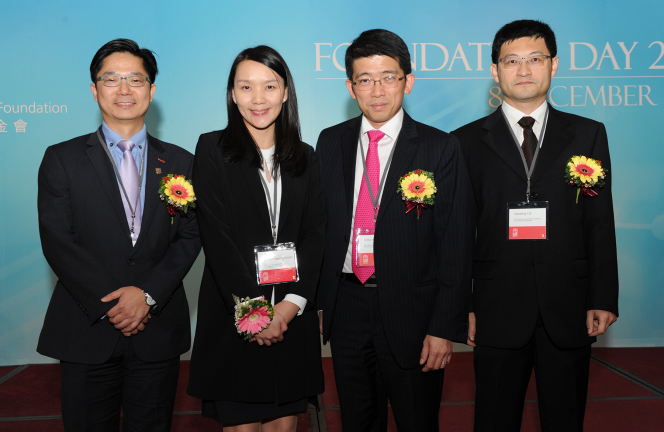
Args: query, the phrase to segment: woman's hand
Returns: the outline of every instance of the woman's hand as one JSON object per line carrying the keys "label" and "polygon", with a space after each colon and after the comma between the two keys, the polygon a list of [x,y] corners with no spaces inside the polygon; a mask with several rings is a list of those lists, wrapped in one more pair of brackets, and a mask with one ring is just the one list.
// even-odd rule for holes
{"label": "woman's hand", "polygon": [[290,301],[281,301],[273,307],[275,313],[269,328],[262,331],[249,340],[251,342],[255,340],[261,345],[265,344],[265,345],[269,346],[273,343],[281,342],[283,339],[283,333],[287,330],[287,326],[297,314],[299,310],[299,307]]}
{"label": "woman's hand", "polygon": [[270,324],[269,328],[263,330],[254,336],[259,345],[265,345],[269,346],[273,343],[277,343],[283,340],[283,333],[288,329],[287,324],[285,319],[280,313],[275,310],[273,318]]}
{"label": "woman's hand", "polygon": [[284,300],[276,304],[273,308],[275,312],[279,312],[284,319],[285,319],[287,324],[289,324],[297,314],[299,312],[299,308],[296,304],[289,301]]}

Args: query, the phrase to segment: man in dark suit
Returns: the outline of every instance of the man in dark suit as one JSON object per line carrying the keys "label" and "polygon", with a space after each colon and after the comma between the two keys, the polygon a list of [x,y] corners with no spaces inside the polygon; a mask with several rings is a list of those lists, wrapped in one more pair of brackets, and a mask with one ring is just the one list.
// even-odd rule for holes
{"label": "man in dark suit", "polygon": [[[538,21],[525,20],[509,23],[499,30],[493,42],[491,72],[504,97],[503,105],[491,115],[462,127],[452,133],[460,140],[471,179],[473,196],[473,219],[476,236],[473,269],[473,290],[468,343],[473,346],[476,382],[475,431],[519,431],[527,386],[534,366],[536,376],[540,419],[543,431],[582,431],[587,391],[591,343],[615,321],[618,313],[618,284],[615,234],[611,189],[611,168],[606,131],[601,123],[555,110],[546,103],[546,95],[558,67],[555,36],[549,26]],[[594,188],[595,196],[577,196],[577,190],[565,181],[565,168],[572,156],[584,156],[598,160],[609,175],[603,188]],[[523,222],[522,212],[541,213],[541,218]],[[529,229],[536,231],[537,239],[530,239]],[[527,230],[518,226],[531,223]]]}
{"label": "man in dark suit", "polygon": [[[466,341],[466,309],[469,301],[472,234],[470,228],[467,174],[456,138],[446,133],[412,120],[402,107],[404,95],[410,93],[414,83],[407,46],[399,36],[386,30],[372,30],[362,33],[346,51],[347,90],[356,101],[363,115],[322,131],[316,146],[328,217],[324,258],[317,301],[320,312],[321,331],[324,341],[330,340],[344,432],[386,430],[388,396],[399,431],[437,431],[445,365],[450,362],[454,341]],[[410,211],[397,189],[403,176],[418,169],[431,173],[438,189],[432,207]]]}
{"label": "man in dark suit", "polygon": [[[155,91],[154,81],[158,70],[153,53],[126,39],[117,39],[106,44],[97,52],[91,63],[92,93],[100,108],[104,122],[97,132],[51,146],[46,151],[39,171],[38,190],[39,227],[44,255],[58,279],[46,315],[37,350],[41,354],[61,360],[62,385],[61,389],[63,422],[67,431],[119,431],[121,407],[123,412],[123,431],[169,431],[179,371],[179,356],[190,348],[190,326],[188,306],[182,281],[200,251],[197,223],[193,213],[170,215],[159,196],[160,180],[169,173],[191,176],[193,155],[178,147],[147,135],[144,118]],[[184,188],[178,197],[186,199],[189,192]]]}

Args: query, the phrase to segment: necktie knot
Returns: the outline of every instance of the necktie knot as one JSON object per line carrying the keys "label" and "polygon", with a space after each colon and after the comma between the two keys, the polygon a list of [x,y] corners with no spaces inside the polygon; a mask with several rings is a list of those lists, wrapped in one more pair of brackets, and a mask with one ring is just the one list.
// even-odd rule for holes
{"label": "necktie knot", "polygon": [[135,145],[132,141],[128,140],[122,140],[117,143],[117,146],[124,152],[128,150],[131,151]]}
{"label": "necktie knot", "polygon": [[379,130],[371,130],[367,132],[369,138],[370,144],[378,144],[378,143],[385,135],[385,133]]}
{"label": "necktie knot", "polygon": [[522,128],[527,129],[531,129],[535,122],[535,119],[529,116],[523,116],[518,122],[518,123]]}

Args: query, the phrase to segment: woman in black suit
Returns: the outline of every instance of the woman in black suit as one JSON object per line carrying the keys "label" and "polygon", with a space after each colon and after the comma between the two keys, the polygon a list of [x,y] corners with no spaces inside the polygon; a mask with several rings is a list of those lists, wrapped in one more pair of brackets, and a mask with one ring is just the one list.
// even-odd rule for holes
{"label": "woman in black suit", "polygon": [[[203,400],[203,415],[223,423],[226,431],[295,431],[298,413],[306,412],[307,400],[323,392],[324,388],[317,317],[314,304],[323,252],[325,212],[317,162],[312,147],[301,141],[296,96],[291,74],[283,58],[274,50],[265,45],[241,51],[233,63],[228,80],[227,93],[228,124],[226,129],[201,135],[196,149],[193,176],[197,197],[197,214],[206,261],[199,297],[197,326],[192,355],[188,393]],[[295,243],[300,281],[272,285],[258,284],[254,247],[276,243]],[[263,296],[275,306],[271,325],[246,342],[238,333],[234,325],[234,295],[241,298]]]}

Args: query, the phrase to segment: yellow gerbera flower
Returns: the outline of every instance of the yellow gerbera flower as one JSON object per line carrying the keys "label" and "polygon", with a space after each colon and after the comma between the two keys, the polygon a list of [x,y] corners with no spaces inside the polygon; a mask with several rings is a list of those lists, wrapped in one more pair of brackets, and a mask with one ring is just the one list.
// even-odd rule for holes
{"label": "yellow gerbera flower", "polygon": [[597,182],[599,177],[603,175],[603,171],[600,165],[597,164],[595,160],[584,156],[574,156],[568,164],[570,171],[570,175],[581,180],[584,183],[588,183],[593,184]]}
{"label": "yellow gerbera flower", "polygon": [[182,176],[171,178],[169,182],[165,185],[164,192],[173,203],[173,204],[182,206],[194,201],[195,197],[192,185]]}
{"label": "yellow gerbera flower", "polygon": [[435,191],[433,181],[425,175],[417,174],[413,173],[402,180],[401,186],[404,194],[407,199],[413,199],[415,198],[424,199],[424,197],[432,195]]}

